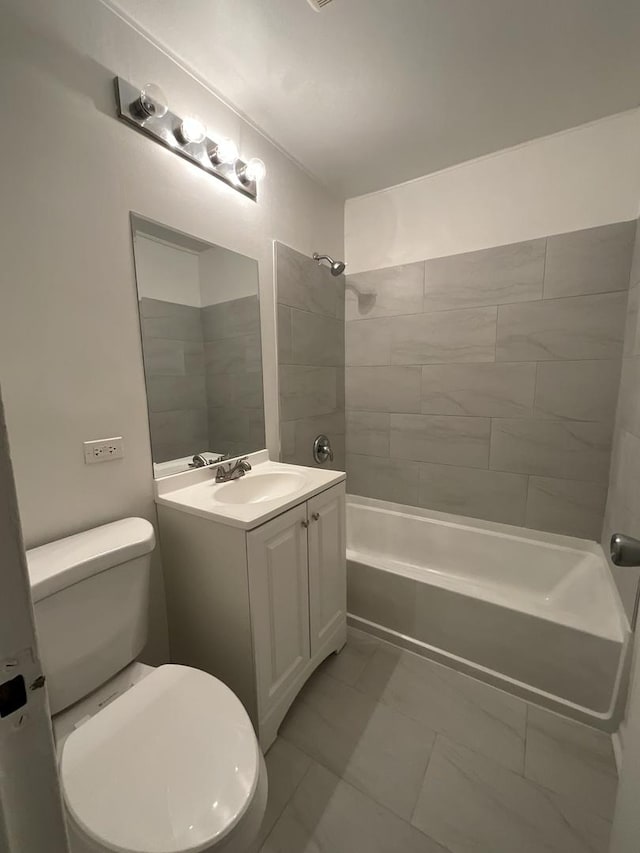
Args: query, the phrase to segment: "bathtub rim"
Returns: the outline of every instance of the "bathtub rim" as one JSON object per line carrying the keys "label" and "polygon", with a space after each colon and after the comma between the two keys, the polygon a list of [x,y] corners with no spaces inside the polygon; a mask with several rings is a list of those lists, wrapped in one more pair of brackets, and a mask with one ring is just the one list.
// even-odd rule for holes
{"label": "bathtub rim", "polygon": [[[346,494],[347,511],[350,505],[366,507],[410,518],[425,519],[474,531],[479,531],[522,541],[590,554],[597,557],[603,568],[602,577],[608,588],[614,606],[619,636],[613,637],[594,630],[585,632],[626,645],[631,634],[631,627],[608,561],[601,545],[596,541],[480,519],[365,497]],[[347,559],[369,564],[374,555],[350,547],[347,526]],[[384,566],[385,559],[375,560],[377,569],[403,575],[398,569],[402,564],[419,571],[420,567],[397,560],[393,566]],[[529,612],[497,600],[498,605],[518,612]],[[558,621],[540,612],[534,612],[535,617],[558,623]],[[584,627],[568,623],[567,627],[585,631]],[[404,574],[414,580],[423,581],[411,574]],[[458,594],[470,594],[458,589]],[[425,578],[424,583],[431,582]]]}

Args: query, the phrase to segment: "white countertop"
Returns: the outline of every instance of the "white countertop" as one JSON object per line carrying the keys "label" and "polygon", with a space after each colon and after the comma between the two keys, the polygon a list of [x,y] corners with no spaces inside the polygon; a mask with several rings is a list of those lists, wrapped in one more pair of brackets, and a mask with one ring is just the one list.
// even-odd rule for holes
{"label": "white countertop", "polygon": [[[279,463],[270,461],[266,450],[246,455],[253,468],[245,476],[229,483],[217,484],[215,480],[217,465],[206,468],[196,469],[155,480],[156,500],[157,504],[239,528],[249,530],[259,526],[290,508],[347,479],[344,472]],[[235,484],[251,478],[283,473],[296,475],[300,480],[300,488],[282,496],[246,503],[228,503],[216,498],[222,488],[228,496]]]}

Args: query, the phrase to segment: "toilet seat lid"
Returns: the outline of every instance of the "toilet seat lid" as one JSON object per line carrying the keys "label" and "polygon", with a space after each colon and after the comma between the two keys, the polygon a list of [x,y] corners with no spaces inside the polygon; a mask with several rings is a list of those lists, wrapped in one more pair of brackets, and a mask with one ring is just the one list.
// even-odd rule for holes
{"label": "toilet seat lid", "polygon": [[221,840],[239,822],[254,795],[259,775],[259,750],[252,724],[242,704],[229,688],[209,674],[184,666],[168,665],[160,666],[75,730],[64,743],[59,770],[66,804],[75,821],[88,836],[107,849],[124,853],[193,853]]}

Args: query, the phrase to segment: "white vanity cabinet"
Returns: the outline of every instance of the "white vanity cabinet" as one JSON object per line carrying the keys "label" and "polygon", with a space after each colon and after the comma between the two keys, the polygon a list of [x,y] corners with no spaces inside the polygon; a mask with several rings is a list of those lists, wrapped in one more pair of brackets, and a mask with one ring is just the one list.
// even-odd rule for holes
{"label": "white vanity cabinet", "polygon": [[254,529],[244,530],[162,505],[158,506],[162,555],[166,589],[172,660],[204,669],[221,678],[242,699],[255,724],[264,750],[275,740],[281,721],[306,679],[326,656],[341,649],[346,640],[346,586],[345,485],[343,481],[292,507]]}

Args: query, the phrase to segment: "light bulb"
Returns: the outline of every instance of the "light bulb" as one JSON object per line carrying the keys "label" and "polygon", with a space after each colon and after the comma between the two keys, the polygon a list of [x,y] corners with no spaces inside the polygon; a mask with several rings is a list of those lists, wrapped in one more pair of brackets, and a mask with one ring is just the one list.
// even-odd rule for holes
{"label": "light bulb", "polygon": [[149,82],[140,92],[139,98],[134,105],[134,110],[146,118],[161,118],[165,116],[168,110],[167,98],[161,88],[155,84]]}
{"label": "light bulb", "polygon": [[182,120],[179,130],[179,138],[185,143],[200,143],[206,138],[206,128],[202,121],[196,116],[190,116]]}
{"label": "light bulb", "polygon": [[252,158],[247,162],[245,166],[241,168],[238,174],[241,180],[246,183],[258,182],[264,178],[266,174],[266,167],[263,161],[258,158]]}
{"label": "light bulb", "polygon": [[238,149],[236,144],[232,139],[225,137],[220,140],[209,153],[210,159],[217,164],[223,163],[230,164],[234,163],[238,158]]}

